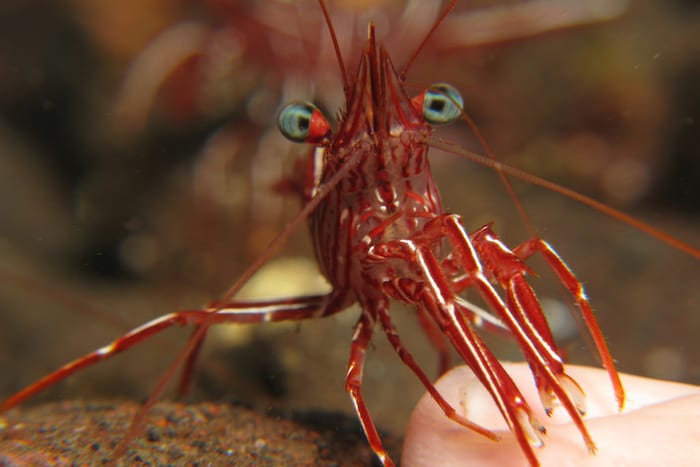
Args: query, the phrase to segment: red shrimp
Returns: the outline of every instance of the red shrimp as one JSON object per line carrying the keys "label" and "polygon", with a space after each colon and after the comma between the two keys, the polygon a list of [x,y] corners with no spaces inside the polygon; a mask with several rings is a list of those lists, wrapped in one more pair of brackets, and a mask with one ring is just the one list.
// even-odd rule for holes
{"label": "red shrimp", "polygon": [[[487,158],[432,139],[434,125],[467,118],[459,92],[443,82],[432,86],[410,99],[405,92],[405,77],[413,59],[398,73],[385,49],[376,40],[372,23],[355,75],[347,75],[326,7],[321,0],[344,81],[345,106],[340,112],[335,132],[320,110],[309,103],[293,103],[281,109],[278,126],[287,138],[316,146],[296,166],[293,175],[279,183],[278,188],[296,193],[305,205],[270,247],[222,297],[201,309],[177,311],[145,323],[107,345],[68,364],[0,403],[0,412],[14,406],[81,369],[111,357],[172,326],[196,326],[191,338],[152,394],[140,417],[158,397],[178,366],[185,363],[184,390],[208,327],[220,323],[253,323],[302,320],[331,316],[358,302],[362,310],[354,329],[345,384],[371,448],[384,465],[394,465],[383,445],[363,397],[362,382],[365,357],[374,328],[380,327],[398,354],[450,419],[495,441],[497,435],[463,417],[439,393],[396,332],[389,307],[393,300],[415,308],[420,323],[438,350],[445,370],[450,345],[486,387],[531,465],[539,465],[534,448],[543,446],[544,429],[517,387],[478,334],[481,327],[510,335],[518,344],[530,366],[546,413],[560,403],[577,427],[588,450],[595,454],[596,446],[584,423],[585,397],[583,389],[567,374],[562,355],[527,277],[534,271],[525,262],[535,255],[542,257],[577,307],[609,376],[620,410],[626,395],[581,283],[551,245],[535,235],[512,248],[500,240],[492,223],[468,233],[458,215],[445,212],[429,165],[428,150],[431,145],[468,157],[496,170],[510,188],[505,175],[520,177],[592,206],[698,257],[699,252],[617,211],[578,194],[495,161],[486,145]],[[243,302],[234,299],[235,294],[297,227],[308,219],[319,267],[333,289],[327,294]],[[450,2],[414,54],[414,58],[454,6],[455,1]],[[474,291],[486,305],[485,310],[461,297],[464,291]]]}

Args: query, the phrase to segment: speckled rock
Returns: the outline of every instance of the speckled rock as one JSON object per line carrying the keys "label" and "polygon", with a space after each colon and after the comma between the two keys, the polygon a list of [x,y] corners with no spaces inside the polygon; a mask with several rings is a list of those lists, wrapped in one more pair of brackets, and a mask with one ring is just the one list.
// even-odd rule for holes
{"label": "speckled rock", "polygon": [[[356,420],[344,415],[315,412],[284,414],[261,414],[242,407],[207,403],[192,405],[173,403],[159,403],[151,410],[139,436],[130,443],[125,454],[117,461],[117,465],[179,466],[256,465],[366,466],[376,462]],[[113,451],[123,437],[139,405],[132,402],[68,401],[11,411],[0,417],[0,466],[59,466],[104,465],[113,460]],[[384,439],[394,456],[398,455],[401,440],[388,434]]]}

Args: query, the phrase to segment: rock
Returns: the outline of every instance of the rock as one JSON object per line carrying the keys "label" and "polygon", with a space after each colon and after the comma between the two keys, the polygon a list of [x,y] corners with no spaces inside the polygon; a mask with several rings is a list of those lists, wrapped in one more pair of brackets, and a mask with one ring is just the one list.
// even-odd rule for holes
{"label": "rock", "polygon": [[[377,462],[356,420],[343,414],[315,412],[297,412],[289,414],[263,414],[238,406],[208,403],[192,405],[166,402],[157,404],[148,414],[138,436],[129,443],[125,454],[117,460],[116,465],[190,465],[194,466],[223,465],[268,465],[365,466]],[[0,466],[45,466],[104,465],[113,460],[113,451],[128,430],[129,425],[140,406],[132,402],[108,401],[68,401],[46,404],[31,408],[15,409],[0,417]],[[401,441],[397,436],[385,435],[384,441],[397,461]]]}

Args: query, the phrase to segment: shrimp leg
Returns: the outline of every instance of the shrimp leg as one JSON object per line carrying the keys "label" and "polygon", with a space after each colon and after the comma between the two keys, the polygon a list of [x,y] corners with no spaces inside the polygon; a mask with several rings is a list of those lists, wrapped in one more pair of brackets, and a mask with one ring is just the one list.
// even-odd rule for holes
{"label": "shrimp leg", "polygon": [[0,403],[0,413],[21,403],[28,398],[62,380],[82,369],[114,356],[126,350],[150,337],[176,325],[180,326],[222,323],[253,323],[283,321],[294,321],[327,316],[340,311],[345,308],[342,294],[332,292],[326,295],[317,295],[251,302],[215,302],[206,309],[186,310],[166,314],[130,331],[109,344],[71,362],[32,384]]}
{"label": "shrimp leg", "polygon": [[[582,315],[587,328],[590,332],[603,365],[609,374],[620,410],[624,409],[625,397],[625,392],[606,343],[586,295],[583,285],[555,250],[545,241],[539,238],[534,238],[516,247],[513,251],[517,256],[524,260],[539,252],[558,277],[562,285],[569,291]],[[485,231],[478,235],[485,235],[489,232]]]}

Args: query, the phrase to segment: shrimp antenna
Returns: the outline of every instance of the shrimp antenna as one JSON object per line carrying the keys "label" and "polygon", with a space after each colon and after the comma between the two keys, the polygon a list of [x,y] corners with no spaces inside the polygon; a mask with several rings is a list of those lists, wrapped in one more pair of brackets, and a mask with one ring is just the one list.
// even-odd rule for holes
{"label": "shrimp antenna", "polygon": [[[220,301],[231,300],[243,286],[270,258],[289,238],[292,234],[324,199],[340,182],[352,170],[359,164],[363,156],[362,152],[356,152],[347,161],[343,167],[326,182],[319,186],[314,196],[303,208],[272,241],[264,252],[248,267],[240,278],[227,290]],[[142,426],[146,414],[162,395],[178,368],[184,364],[185,379],[189,378],[192,366],[198,354],[209,327],[215,321],[213,319],[203,321],[194,329],[185,346],[176,356],[171,364],[160,378],[146,401],[133,419],[126,435],[115,448],[113,455],[117,459],[124,454],[129,442],[135,438]],[[211,307],[210,310],[213,315],[218,311],[216,307]],[[183,382],[180,387],[180,392],[187,383]]]}
{"label": "shrimp antenna", "polygon": [[513,167],[487,156],[472,152],[452,143],[447,142],[439,138],[434,138],[430,145],[435,148],[457,155],[486,167],[492,168],[496,171],[560,194],[565,197],[576,201],[623,223],[635,228],[660,241],[695,258],[700,260],[700,250],[648,224],[592,198],[573,190],[520,169]]}
{"label": "shrimp antenna", "polygon": [[[456,5],[456,0],[451,0],[442,12],[413,53],[408,60],[400,72],[399,77],[402,82],[405,82],[408,71],[430,38],[433,34]],[[322,0],[320,0],[322,4]]]}
{"label": "shrimp antenna", "polygon": [[348,99],[350,88],[345,66],[343,60],[335,30],[328,10],[324,0],[319,0],[319,4],[324,16],[335,51],[336,56],[340,69],[343,81],[344,94]]}
{"label": "shrimp antenna", "polygon": [[[512,184],[505,173],[497,167],[495,167],[502,185],[503,185],[513,203],[516,210],[531,238],[535,237],[536,233],[529,216],[523,205],[519,195],[516,192]],[[462,118],[470,128],[488,157],[497,162],[498,158],[476,123],[464,109],[461,110]]]}
{"label": "shrimp antenna", "polygon": [[0,281],[10,284],[14,287],[31,293],[39,297],[43,297],[55,303],[58,303],[64,306],[66,310],[88,317],[93,320],[98,321],[107,326],[124,332],[128,330],[132,327],[127,321],[117,316],[112,315],[101,309],[91,304],[79,296],[74,296],[54,286],[46,284],[34,279],[15,274],[11,272],[0,269]]}
{"label": "shrimp antenna", "polygon": [[[315,195],[289,223],[284,229],[270,244],[265,252],[260,255],[226,291],[222,296],[221,301],[231,300],[251,277],[257,272],[288,239],[291,235],[308,217],[324,198],[359,161],[359,157],[352,157],[347,163],[336,175],[319,187]],[[146,405],[155,403],[164,390],[167,383],[179,366],[184,363],[184,369],[178,393],[183,395],[186,391],[189,379],[210,323],[204,322],[197,326],[191,335],[187,345],[176,358],[154,390]],[[330,15],[324,0],[318,0],[333,42],[344,85],[344,92],[347,100],[349,97],[350,87],[337,38]],[[140,421],[129,431],[135,433]],[[212,313],[216,313],[217,309],[213,307]]]}

